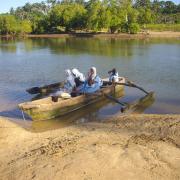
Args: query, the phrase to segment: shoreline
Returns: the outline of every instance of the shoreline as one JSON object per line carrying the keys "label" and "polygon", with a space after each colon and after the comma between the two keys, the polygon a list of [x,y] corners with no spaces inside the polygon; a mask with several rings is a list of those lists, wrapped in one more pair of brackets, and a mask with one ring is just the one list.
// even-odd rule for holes
{"label": "shoreline", "polygon": [[145,179],[149,180],[155,179],[166,180],[171,179],[178,180],[180,177],[180,166],[179,162],[180,158],[180,115],[166,115],[144,114],[139,115],[125,115],[121,116],[115,115],[107,118],[104,123],[93,122],[81,124],[76,124],[59,129],[38,133],[29,132],[13,122],[6,118],[0,116],[0,126],[1,130],[0,135],[0,176],[2,180],[9,179],[16,179],[20,180],[27,179],[60,179],[83,179],[118,179],[120,175],[124,179],[129,179],[138,180]]}
{"label": "shoreline", "polygon": [[117,34],[99,33],[94,33],[96,34],[90,33],[83,33],[65,34],[51,34],[33,35],[29,35],[26,37],[37,38],[42,38],[40,37],[47,38],[52,38],[69,37],[82,37],[99,38],[114,38],[131,39],[136,39],[153,38],[180,38],[180,32],[165,31],[163,32],[154,32],[150,31],[146,33],[130,34],[121,33]]}
{"label": "shoreline", "polygon": [[[20,37],[22,38],[26,37],[29,38],[57,38],[74,37],[80,37],[97,38],[114,38],[131,39],[137,39],[154,38],[180,38],[180,32],[166,31],[159,32],[157,31],[147,31],[147,32],[135,34],[131,34],[121,33],[117,34],[101,33],[73,33],[55,34],[30,34],[23,36]],[[4,35],[0,35],[1,38],[16,38],[16,37],[8,35],[2,36]]]}

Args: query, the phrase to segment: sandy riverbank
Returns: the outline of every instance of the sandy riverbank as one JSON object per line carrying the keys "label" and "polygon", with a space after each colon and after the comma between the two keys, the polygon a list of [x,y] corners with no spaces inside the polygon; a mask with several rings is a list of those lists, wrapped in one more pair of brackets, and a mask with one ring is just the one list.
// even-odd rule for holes
{"label": "sandy riverbank", "polygon": [[82,180],[99,179],[131,179],[135,180],[146,179],[170,180],[180,179],[180,115],[128,115],[124,116],[113,116],[104,123],[96,123],[78,124],[63,128],[40,133],[32,133],[27,131],[6,119],[0,117],[0,179],[19,179],[17,180],[32,179],[42,180],[49,179],[74,179]]}
{"label": "sandy riverbank", "polygon": [[135,39],[152,38],[180,38],[180,32],[164,31],[163,32],[147,31],[147,32],[135,34],[130,34],[122,33],[116,34],[98,33],[96,34],[95,32],[94,34],[90,33],[86,33],[68,34],[47,34],[33,35],[29,35],[26,37],[43,38],[52,38],[69,37],[86,37],[103,38],[114,38],[131,39]]}
{"label": "sandy riverbank", "polygon": [[[57,38],[74,37],[86,37],[103,38],[114,38],[131,39],[136,39],[153,38],[180,38],[180,32],[166,31],[159,32],[153,31],[149,31],[145,32],[136,34],[131,34],[121,33],[117,34],[99,33],[79,33],[61,34],[32,34],[26,35],[26,37],[35,38]],[[1,37],[7,38],[11,38],[13,37],[9,35],[7,36],[0,36]]]}

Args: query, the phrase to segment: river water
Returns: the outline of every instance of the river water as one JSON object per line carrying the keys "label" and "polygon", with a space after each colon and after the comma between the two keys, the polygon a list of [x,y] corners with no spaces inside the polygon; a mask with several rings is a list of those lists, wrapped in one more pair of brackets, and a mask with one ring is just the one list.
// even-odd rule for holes
{"label": "river water", "polygon": [[[144,113],[176,114],[180,113],[180,39],[147,39],[139,40],[100,38],[102,39],[92,38],[77,38],[73,37],[69,38],[34,38],[15,40],[0,39],[0,115],[14,119],[22,119],[22,115],[17,106],[18,103],[30,100],[33,96],[24,91],[30,87],[43,85],[64,80],[64,69],[76,67],[86,74],[91,65],[97,67],[98,74],[102,77],[106,77],[108,71],[114,67],[118,70],[120,76],[126,77],[147,90],[155,92],[155,100],[152,101],[151,105],[144,110]],[[119,105],[111,102],[107,102],[95,108],[92,106],[73,114],[68,117],[58,118],[57,123],[71,122],[75,120],[80,121],[90,121],[94,119],[104,117],[119,112],[120,108]],[[126,94],[122,101],[131,102],[145,95],[138,90],[130,88],[126,88]],[[50,126],[47,121],[45,126]],[[55,127],[58,124],[54,123]]]}

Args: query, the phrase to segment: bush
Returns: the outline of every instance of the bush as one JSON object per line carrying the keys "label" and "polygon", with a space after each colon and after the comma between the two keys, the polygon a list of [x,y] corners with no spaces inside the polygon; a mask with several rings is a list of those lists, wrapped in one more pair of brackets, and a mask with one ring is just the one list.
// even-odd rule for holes
{"label": "bush", "polygon": [[124,33],[128,33],[128,28],[129,30],[128,25],[127,23],[121,23],[119,30],[118,28],[118,33],[121,33],[119,32]]}
{"label": "bush", "polygon": [[129,26],[129,30],[130,34],[137,34],[140,30],[139,24],[135,23],[131,23]]}

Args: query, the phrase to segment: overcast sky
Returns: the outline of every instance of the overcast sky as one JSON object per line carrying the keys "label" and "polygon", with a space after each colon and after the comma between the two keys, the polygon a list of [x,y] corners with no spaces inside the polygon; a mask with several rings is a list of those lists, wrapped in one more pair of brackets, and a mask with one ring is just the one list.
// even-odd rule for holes
{"label": "overcast sky", "polygon": [[[19,6],[21,6],[26,5],[24,4],[28,2],[31,3],[40,2],[43,0],[0,0],[0,13],[2,13],[9,12],[9,11],[11,7],[16,8]],[[171,0],[177,4],[179,4],[180,2],[180,0]]]}

